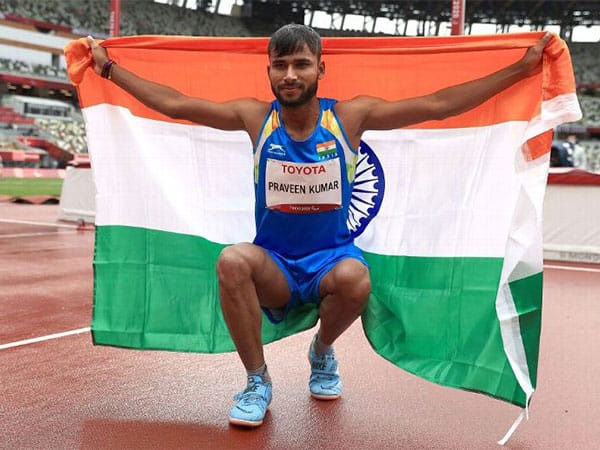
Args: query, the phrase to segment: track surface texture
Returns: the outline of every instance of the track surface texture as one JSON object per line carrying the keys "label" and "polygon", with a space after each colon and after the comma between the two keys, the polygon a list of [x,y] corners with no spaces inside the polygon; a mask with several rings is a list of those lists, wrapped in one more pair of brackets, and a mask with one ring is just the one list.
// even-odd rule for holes
{"label": "track surface texture", "polygon": [[[227,425],[227,416],[234,394],[245,385],[245,373],[235,353],[212,355],[128,350],[92,345],[89,331],[92,303],[92,277],[93,231],[77,231],[73,225],[57,223],[58,206],[0,203],[0,346],[34,338],[42,341],[0,349],[0,449],[429,449],[493,449],[520,412],[518,408],[484,396],[434,385],[404,372],[378,356],[369,346],[358,322],[335,343],[345,388],[343,398],[333,402],[316,401],[309,396],[307,350],[314,329],[266,346],[267,361],[274,384],[274,399],[262,427],[251,431]],[[600,389],[597,382],[600,364],[600,266],[585,266],[546,261],[544,303],[538,384],[530,409],[530,420],[524,421],[506,446],[510,449],[600,449]],[[48,340],[46,336],[69,331],[76,333]]]}

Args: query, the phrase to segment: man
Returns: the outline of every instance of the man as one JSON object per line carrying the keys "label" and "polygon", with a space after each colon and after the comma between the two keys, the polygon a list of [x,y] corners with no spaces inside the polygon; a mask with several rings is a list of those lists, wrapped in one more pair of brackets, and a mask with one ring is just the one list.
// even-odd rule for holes
{"label": "man", "polygon": [[518,81],[539,71],[542,52],[551,36],[547,34],[517,62],[486,77],[442,90],[426,96],[398,101],[361,96],[339,102],[317,97],[318,83],[325,75],[325,63],[321,58],[321,39],[315,31],[303,25],[286,25],[274,33],[269,42],[267,72],[276,101],[268,102],[247,98],[218,103],[187,96],[166,86],[144,80],[112,62],[106,52],[90,38],[95,72],[108,78],[148,106],[173,118],[184,119],[225,130],[246,130],[253,144],[255,167],[255,215],[257,232],[253,243],[238,243],[223,250],[217,264],[221,306],[226,323],[248,376],[246,389],[235,397],[237,402],[230,411],[229,419],[232,424],[254,427],[262,423],[272,396],[272,384],[264,359],[260,333],[262,312],[276,324],[290,309],[303,303],[314,302],[319,305],[320,326],[309,348],[311,371],[309,386],[312,397],[324,400],[338,399],[343,389],[332,344],[361,315],[370,295],[369,270],[346,225],[358,146],[364,131],[394,129],[429,120],[438,120],[467,111]]}

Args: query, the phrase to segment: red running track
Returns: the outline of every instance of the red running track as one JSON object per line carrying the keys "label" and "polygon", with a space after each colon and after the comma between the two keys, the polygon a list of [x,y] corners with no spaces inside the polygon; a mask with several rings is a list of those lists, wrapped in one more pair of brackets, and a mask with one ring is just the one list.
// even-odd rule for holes
{"label": "red running track", "polygon": [[[0,350],[0,448],[5,449],[473,449],[498,449],[497,443],[519,413],[519,408],[484,396],[435,385],[408,374],[377,356],[368,345],[359,324],[355,324],[336,344],[345,386],[344,396],[336,402],[318,402],[308,395],[308,368],[306,353],[312,330],[266,346],[266,356],[274,383],[274,399],[263,426],[253,431],[228,426],[227,417],[232,395],[245,384],[244,372],[235,354],[209,355],[135,351],[93,346],[88,332]],[[600,449],[600,391],[597,380],[600,372],[600,266],[574,266],[549,262],[545,272],[545,291],[538,385],[530,411],[530,420],[522,424],[506,447],[512,449]],[[0,345],[89,327],[92,298],[92,270],[93,232],[56,226],[57,206],[0,203]],[[15,221],[33,221],[39,224],[19,223]]]}

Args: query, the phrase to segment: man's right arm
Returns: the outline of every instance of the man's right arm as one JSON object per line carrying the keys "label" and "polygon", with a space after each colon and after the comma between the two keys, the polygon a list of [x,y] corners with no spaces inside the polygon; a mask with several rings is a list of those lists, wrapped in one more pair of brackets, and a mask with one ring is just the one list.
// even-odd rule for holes
{"label": "man's right arm", "polygon": [[[269,109],[269,104],[258,100],[249,98],[232,100],[227,102],[219,103],[203,99],[188,96],[170,87],[144,79],[114,63],[111,69],[111,81],[150,108],[175,119],[182,119],[224,130],[246,130],[254,141],[258,132],[263,119]],[[105,49],[97,44],[94,39],[88,37],[94,62],[94,71],[100,75],[105,64],[110,59]]]}

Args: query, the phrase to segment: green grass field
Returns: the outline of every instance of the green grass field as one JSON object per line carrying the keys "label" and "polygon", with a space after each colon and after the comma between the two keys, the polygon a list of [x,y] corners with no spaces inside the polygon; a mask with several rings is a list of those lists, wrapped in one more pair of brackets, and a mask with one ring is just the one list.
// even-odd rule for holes
{"label": "green grass field", "polygon": [[60,197],[63,181],[63,180],[59,178],[10,178],[0,177],[0,195],[6,195],[12,197],[22,197],[34,195],[46,195]]}

